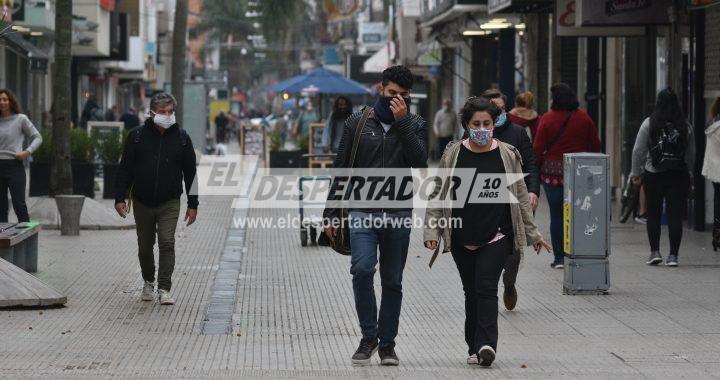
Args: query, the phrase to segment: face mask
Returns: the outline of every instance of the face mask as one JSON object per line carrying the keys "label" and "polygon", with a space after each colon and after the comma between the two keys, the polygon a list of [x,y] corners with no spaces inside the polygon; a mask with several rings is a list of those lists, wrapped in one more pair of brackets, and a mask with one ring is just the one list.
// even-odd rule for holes
{"label": "face mask", "polygon": [[495,123],[495,127],[503,127],[507,120],[507,113],[505,113],[503,112],[497,119]]}
{"label": "face mask", "polygon": [[489,130],[482,128],[477,129],[472,129],[468,130],[469,138],[476,144],[481,146],[485,146],[489,143],[493,136],[493,130]]}
{"label": "face mask", "polygon": [[376,102],[374,106],[374,113],[382,123],[388,124],[392,124],[395,120],[394,116],[390,108],[390,102],[395,97],[380,96]]}
{"label": "face mask", "polygon": [[[396,97],[392,96],[380,96],[374,106],[374,110],[376,115],[380,120],[382,122],[386,124],[392,124],[395,120],[394,114],[390,108],[391,101]],[[409,112],[411,101],[411,97],[404,97],[403,99]]]}
{"label": "face mask", "polygon": [[176,120],[174,112],[173,114],[168,116],[166,115],[156,114],[154,115],[153,120],[154,124],[159,126],[164,129],[167,129],[176,123]]}

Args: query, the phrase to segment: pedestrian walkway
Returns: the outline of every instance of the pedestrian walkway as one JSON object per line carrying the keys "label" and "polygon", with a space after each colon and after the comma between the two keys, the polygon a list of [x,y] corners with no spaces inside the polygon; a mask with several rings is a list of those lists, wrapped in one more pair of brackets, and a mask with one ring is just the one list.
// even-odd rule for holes
{"label": "pedestrian walkway", "polygon": [[[498,360],[491,370],[466,366],[462,329],[464,314],[460,282],[450,255],[441,256],[432,270],[428,269],[429,252],[422,246],[420,230],[413,231],[404,284],[404,300],[397,351],[402,363],[398,368],[381,368],[376,359],[370,367],[352,367],[349,359],[359,340],[349,272],[349,259],[322,247],[300,247],[298,231],[289,229],[249,229],[244,235],[244,248],[238,250],[239,273],[230,334],[203,333],[217,272],[225,246],[234,213],[231,197],[201,197],[197,223],[189,228],[178,228],[176,265],[173,292],[178,304],[170,307],[139,300],[142,283],[138,264],[135,231],[84,231],[77,237],[61,237],[58,231],[41,231],[39,278],[68,296],[68,306],[57,310],[0,310],[0,375],[11,377],[91,377],[118,376],[138,378],[216,377],[249,378],[310,378],[323,377],[368,378],[379,376],[406,378],[589,378],[720,378],[720,254],[710,250],[710,234],[686,231],[679,268],[645,267],[647,244],[643,226],[617,226],[613,228],[611,266],[613,286],[608,296],[562,296],[562,272],[549,268],[550,256],[529,253],[519,276],[519,302],[515,312],[501,310]],[[282,216],[290,211],[250,209],[247,216]],[[542,230],[547,234],[547,212],[544,203],[538,215]]]}

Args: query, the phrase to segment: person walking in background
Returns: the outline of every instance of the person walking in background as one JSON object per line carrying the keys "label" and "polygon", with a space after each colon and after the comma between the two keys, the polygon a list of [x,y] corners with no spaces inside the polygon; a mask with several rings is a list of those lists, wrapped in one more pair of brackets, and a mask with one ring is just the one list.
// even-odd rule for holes
{"label": "person walking in background", "polygon": [[537,132],[537,127],[539,120],[539,114],[533,109],[534,101],[534,96],[532,92],[527,91],[516,95],[515,102],[515,107],[508,113],[508,117],[511,122],[524,128],[530,137],[532,142]]}
{"label": "person walking in background", "polygon": [[141,121],[137,114],[137,110],[133,107],[130,107],[128,111],[123,114],[120,118],[119,121],[123,122],[125,130],[131,130],[141,125]]}
{"label": "person walking in background", "polygon": [[119,113],[117,104],[112,106],[112,107],[107,110],[104,117],[105,121],[117,121],[118,119],[118,113]]}
{"label": "person walking in background", "polygon": [[[412,213],[412,202],[400,203],[397,208],[385,209],[350,209],[349,240],[351,251],[351,271],[356,310],[363,338],[352,358],[353,364],[369,364],[374,353],[378,350],[382,365],[399,365],[399,360],[394,349],[398,330],[402,299],[402,278],[409,248]],[[406,168],[409,176],[411,168],[427,168],[426,124],[422,118],[409,112],[410,93],[414,82],[412,72],[406,66],[392,66],[383,71],[381,93],[374,106],[355,113],[347,120],[333,168]],[[341,211],[328,202],[323,214],[326,235],[331,241],[335,241]],[[378,249],[382,294],[379,312],[374,289],[374,277],[378,260]],[[334,180],[329,194],[342,191]],[[355,162],[351,162],[351,150],[356,150]],[[360,126],[360,121],[366,118],[366,123]],[[356,134],[360,140],[355,142]]]}
{"label": "person walking in background", "polygon": [[340,140],[342,136],[346,121],[352,113],[352,104],[349,98],[345,96],[338,96],[334,102],[333,109],[325,124],[322,136],[322,145],[327,149],[333,153],[337,153],[339,146]]}
{"label": "person walking in background", "polygon": [[[498,339],[498,281],[509,256],[522,256],[526,245],[533,245],[538,254],[542,248],[551,251],[550,245],[542,239],[533,221],[532,208],[524,181],[517,181],[507,187],[519,203],[497,202],[461,204],[461,208],[427,207],[424,240],[425,247],[438,253],[441,237],[445,243],[443,251],[450,251],[459,271],[465,298],[465,340],[468,346],[467,363],[490,366],[495,358]],[[504,178],[506,174],[522,172],[521,155],[515,147],[493,138],[494,122],[502,112],[497,106],[486,99],[474,97],[468,100],[461,111],[462,126],[468,132],[469,138],[448,145],[439,165],[439,169],[473,168],[479,174],[493,173]],[[442,194],[437,199],[448,199],[450,190],[447,185],[442,189],[435,188],[434,194]],[[457,223],[451,222],[448,218],[457,219]]]}
{"label": "person walking in background", "polygon": [[705,131],[707,142],[702,171],[702,174],[705,178],[713,183],[714,195],[713,201],[714,209],[712,243],[715,252],[720,246],[720,96],[714,102],[711,108],[711,123]]}
{"label": "person walking in background", "polygon": [[450,99],[444,99],[442,108],[438,110],[434,118],[433,127],[433,131],[437,139],[438,146],[437,147],[437,157],[439,158],[444,151],[447,144],[452,140],[457,128],[457,117],[454,110],[452,108],[452,103]]}
{"label": "person walking in background", "polygon": [[[24,115],[15,95],[9,90],[0,88],[0,223],[7,223],[9,211],[8,198],[8,188],[12,199],[12,206],[19,222],[29,222],[29,216],[25,198],[26,174],[23,162],[42,144],[42,137],[28,117]],[[23,149],[23,143],[26,138],[29,142],[28,148]]]}
{"label": "person walking in background", "polygon": [[552,102],[551,110],[543,115],[539,121],[533,147],[540,170],[540,178],[547,197],[550,211],[550,231],[554,254],[554,260],[551,264],[552,268],[562,269],[564,265],[563,240],[563,155],[567,153],[586,152],[600,152],[600,142],[597,127],[586,111],[579,107],[579,102],[575,94],[567,84],[559,83],[551,87]]}
{"label": "person walking in background", "polygon": [[678,257],[682,236],[682,225],[692,170],[694,166],[695,144],[691,126],[683,114],[678,98],[674,91],[668,88],[659,92],[653,113],[641,123],[632,153],[632,169],[630,175],[635,186],[642,183],[646,190],[647,230],[651,253],[647,265],[656,265],[662,263],[663,259],[659,249],[661,230],[661,221],[664,207],[667,214],[670,246],[670,251],[666,262],[667,266],[674,267],[678,265]]}
{"label": "person walking in background", "polygon": [[228,125],[230,123],[230,119],[226,116],[224,111],[221,109],[214,119],[215,124],[216,128],[216,137],[218,143],[222,143],[226,142],[226,140]]}
{"label": "person walking in background", "polygon": [[[489,89],[482,93],[481,97],[494,103],[500,110],[497,123],[494,125],[493,134],[496,139],[517,148],[522,158],[522,171],[527,174],[524,179],[527,189],[530,202],[533,212],[535,211],[539,202],[540,184],[535,155],[530,138],[523,127],[511,122],[505,110],[506,102],[506,96],[496,89]],[[503,301],[507,310],[513,310],[516,306],[518,295],[515,285],[520,263],[520,255],[509,255],[504,266],[503,280],[504,288]]]}
{"label": "person walking in background", "polygon": [[309,124],[319,122],[319,117],[318,113],[314,109],[312,101],[308,100],[301,111],[296,120],[293,133],[298,140],[306,140],[308,137],[309,128]]}
{"label": "person walking in background", "polygon": [[160,304],[171,305],[175,303],[170,293],[175,260],[175,234],[180,208],[180,198],[183,192],[182,183],[184,179],[187,198],[187,210],[184,218],[188,226],[194,223],[197,215],[198,195],[190,192],[196,173],[196,158],[192,142],[186,131],[180,128],[175,119],[176,100],[170,93],[158,93],[151,98],[149,116],[142,127],[137,129],[127,137],[115,181],[115,209],[121,217],[125,218],[129,212],[126,199],[133,199],[138,247],[138,255],[144,284],[141,296],[142,301],[153,301],[155,294],[155,265],[153,253],[156,236],[158,241],[159,255],[157,285]]}

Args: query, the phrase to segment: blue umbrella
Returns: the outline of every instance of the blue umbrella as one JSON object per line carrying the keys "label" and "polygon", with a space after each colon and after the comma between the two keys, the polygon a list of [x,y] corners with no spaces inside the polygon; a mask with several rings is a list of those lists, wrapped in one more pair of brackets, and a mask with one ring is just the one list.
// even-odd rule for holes
{"label": "blue umbrella", "polygon": [[302,93],[325,94],[367,94],[370,92],[366,87],[355,81],[330,70],[321,67],[313,70],[305,74],[291,78],[270,87],[271,91],[287,93]]}

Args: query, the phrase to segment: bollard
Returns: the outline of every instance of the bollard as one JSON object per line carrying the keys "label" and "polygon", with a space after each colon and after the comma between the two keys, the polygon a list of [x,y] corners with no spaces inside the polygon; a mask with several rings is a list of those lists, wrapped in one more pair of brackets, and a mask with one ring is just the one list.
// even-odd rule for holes
{"label": "bollard", "polygon": [[57,195],[55,198],[60,216],[60,223],[61,235],[75,236],[79,235],[80,227],[80,219],[82,208],[84,203],[85,197],[81,195]]}
{"label": "bollard", "polygon": [[563,294],[606,294],[610,287],[609,261],[610,247],[610,190],[608,180],[608,155],[595,153],[564,154],[563,249],[566,256],[564,270]]}

